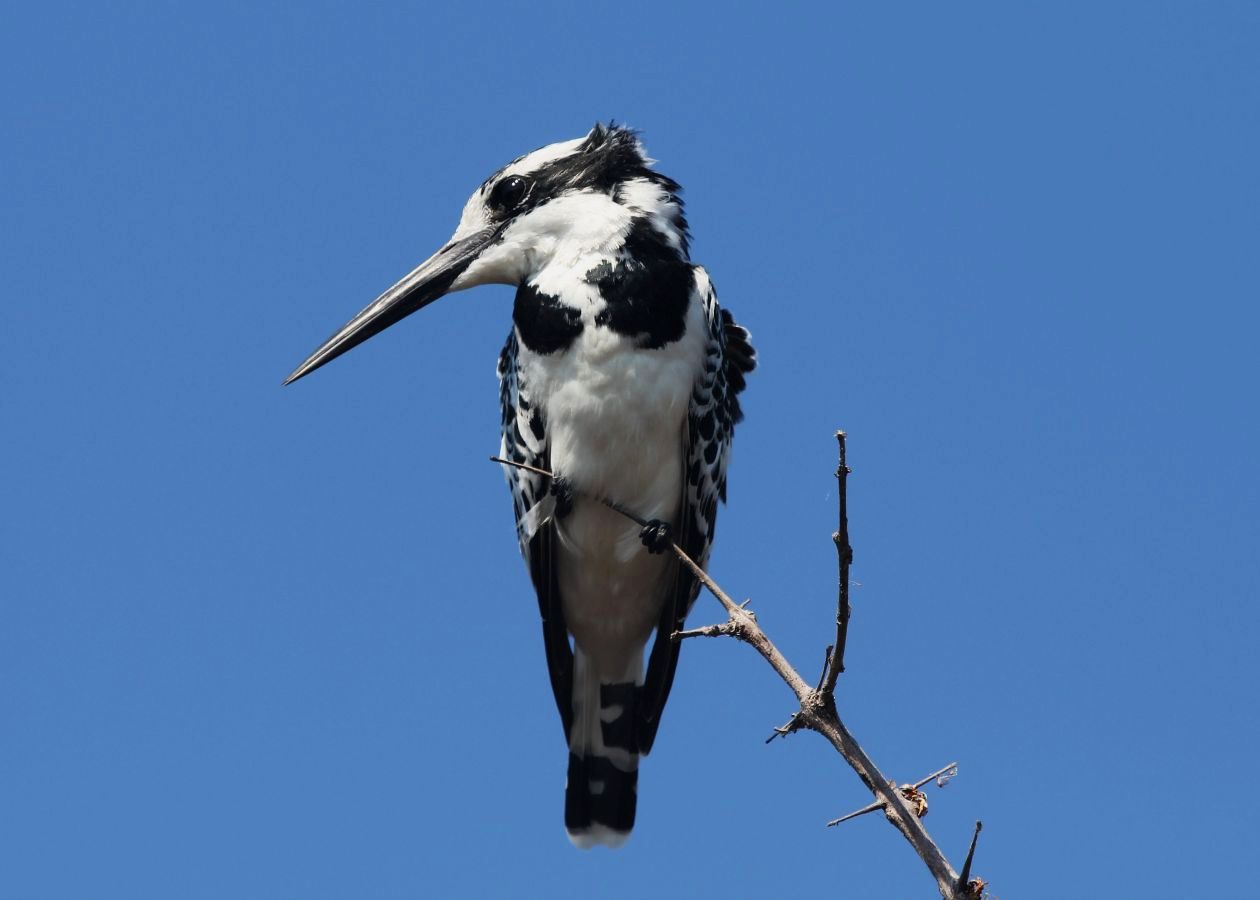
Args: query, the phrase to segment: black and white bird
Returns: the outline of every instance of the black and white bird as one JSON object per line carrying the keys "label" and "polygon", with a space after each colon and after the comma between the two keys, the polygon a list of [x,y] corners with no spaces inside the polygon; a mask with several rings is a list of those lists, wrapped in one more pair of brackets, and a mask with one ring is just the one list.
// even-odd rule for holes
{"label": "black and white bird", "polygon": [[[681,626],[699,590],[696,580],[668,549],[671,539],[703,567],[710,553],[718,499],[725,500],[727,466],[734,426],[742,418],[738,396],[756,360],[747,333],[720,306],[706,270],[689,261],[687,228],[678,183],[654,170],[636,134],[625,127],[597,125],[584,137],[544,147],[517,159],[489,177],[469,198],[452,240],[343,326],[286,379],[293,382],[445,294],[489,283],[516,285],[512,330],[499,358],[503,458],[552,471],[557,479],[506,466],[520,543],[538,597],[549,673],[569,752],[564,816],[568,837],[579,847],[622,844],[634,825],[638,760],[652,747],[675,673],[680,647],[668,637]],[[599,501],[609,500],[650,523],[643,529]]]}

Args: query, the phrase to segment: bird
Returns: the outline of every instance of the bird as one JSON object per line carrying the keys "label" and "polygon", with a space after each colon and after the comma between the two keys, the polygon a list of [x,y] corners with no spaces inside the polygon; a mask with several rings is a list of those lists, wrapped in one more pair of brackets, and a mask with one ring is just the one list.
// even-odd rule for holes
{"label": "bird", "polygon": [[501,409],[500,457],[512,495],[517,537],[538,600],[547,668],[568,751],[564,809],[565,832],[577,848],[622,846],[635,824],[639,760],[652,749],[677,668],[680,644],[674,640],[699,592],[699,582],[670,549],[674,543],[703,568],[710,557],[719,500],[724,502],[734,426],[742,419],[740,394],[757,360],[747,331],[720,305],[709,274],[689,257],[690,235],[679,183],[656,170],[636,130],[612,122],[598,123],[583,137],[551,144],[516,158],[486,179],[468,200],[451,240],[342,326],[286,378],[294,382],[444,295],[487,283],[515,286],[512,327],[497,363]]}

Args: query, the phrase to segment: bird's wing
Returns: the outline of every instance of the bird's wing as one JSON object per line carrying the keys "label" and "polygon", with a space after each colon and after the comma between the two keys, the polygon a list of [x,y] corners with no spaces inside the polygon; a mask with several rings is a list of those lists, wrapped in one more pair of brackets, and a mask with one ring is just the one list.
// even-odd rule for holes
{"label": "bird's wing", "polygon": [[[695,290],[704,310],[709,332],[704,367],[693,388],[686,426],[684,495],[676,542],[701,568],[706,566],[714,535],[717,501],[726,499],[726,468],[735,425],[742,417],[738,394],[745,388],[745,376],[755,368],[756,358],[747,330],[735,323],[730,313],[719,306],[715,292],[703,268],[695,268]],[[676,669],[679,647],[669,636],[681,628],[700,588],[692,573],[680,564],[672,594],[663,606],[638,706],[639,722],[637,741],[641,753],[650,750]]]}
{"label": "bird's wing", "polygon": [[[518,537],[538,598],[550,679],[567,741],[572,721],[573,657],[562,608],[554,558],[556,535],[551,519],[556,499],[550,494],[550,478],[511,466],[504,466],[512,494]],[[518,341],[514,330],[501,352],[498,365],[502,413],[501,458],[551,471],[545,421],[541,409],[531,403],[528,388],[522,381],[517,364]]]}

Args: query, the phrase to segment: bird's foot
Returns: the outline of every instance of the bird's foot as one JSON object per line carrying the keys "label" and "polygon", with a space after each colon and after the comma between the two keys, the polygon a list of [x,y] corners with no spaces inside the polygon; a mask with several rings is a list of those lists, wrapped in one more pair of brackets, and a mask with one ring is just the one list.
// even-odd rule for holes
{"label": "bird's foot", "polygon": [[647,521],[646,525],[640,532],[640,539],[651,554],[658,554],[664,552],[672,543],[672,527],[667,523],[657,519]]}
{"label": "bird's foot", "polygon": [[558,476],[552,479],[550,492],[555,498],[554,518],[561,521],[572,512],[575,493],[571,483],[563,477]]}

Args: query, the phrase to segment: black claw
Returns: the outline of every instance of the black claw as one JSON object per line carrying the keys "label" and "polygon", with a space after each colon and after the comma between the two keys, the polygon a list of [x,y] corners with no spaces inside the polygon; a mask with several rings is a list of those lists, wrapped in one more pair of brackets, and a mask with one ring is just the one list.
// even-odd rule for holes
{"label": "black claw", "polygon": [[552,480],[550,492],[555,498],[554,518],[558,520],[565,519],[573,509],[574,493],[572,485],[564,477],[557,477]]}
{"label": "black claw", "polygon": [[649,520],[640,533],[641,540],[650,553],[657,554],[664,552],[672,543],[672,528],[669,524],[657,519]]}

